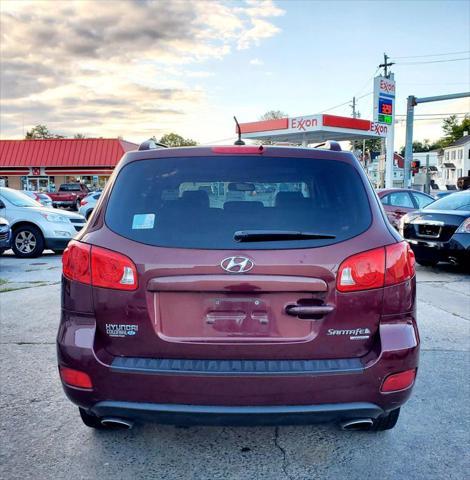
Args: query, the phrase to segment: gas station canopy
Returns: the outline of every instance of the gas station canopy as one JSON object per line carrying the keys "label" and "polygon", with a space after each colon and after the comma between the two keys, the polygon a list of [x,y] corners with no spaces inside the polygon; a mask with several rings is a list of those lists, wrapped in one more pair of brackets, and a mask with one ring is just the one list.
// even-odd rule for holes
{"label": "gas station canopy", "polygon": [[346,117],[324,114],[313,115],[253,122],[240,124],[243,139],[268,140],[275,142],[301,143],[305,146],[311,143],[323,142],[327,140],[346,141],[383,138],[387,135],[388,126],[372,122],[368,120]]}

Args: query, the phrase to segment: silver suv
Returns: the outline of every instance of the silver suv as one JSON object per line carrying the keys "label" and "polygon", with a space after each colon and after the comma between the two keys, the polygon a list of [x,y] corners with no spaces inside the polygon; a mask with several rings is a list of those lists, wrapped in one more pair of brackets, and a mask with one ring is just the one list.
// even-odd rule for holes
{"label": "silver suv", "polygon": [[85,217],[76,213],[45,207],[21,192],[10,188],[0,187],[0,215],[8,220],[12,229],[12,248],[16,256],[26,258],[36,257],[42,254],[44,249],[50,249],[58,253],[63,251],[69,242],[85,224]]}

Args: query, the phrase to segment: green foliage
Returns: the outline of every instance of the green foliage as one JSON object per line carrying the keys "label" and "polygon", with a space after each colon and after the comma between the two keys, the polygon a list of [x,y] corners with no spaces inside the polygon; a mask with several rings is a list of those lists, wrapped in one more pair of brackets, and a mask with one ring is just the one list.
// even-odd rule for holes
{"label": "green foliage", "polygon": [[64,137],[60,135],[54,134],[48,130],[47,126],[42,124],[39,124],[34,127],[29,131],[25,134],[25,139],[43,139],[60,138],[64,138]]}
{"label": "green foliage", "polygon": [[443,124],[442,128],[445,134],[444,138],[442,140],[442,146],[447,146],[454,142],[463,136],[464,132],[466,131],[470,133],[470,115],[465,115],[464,119],[460,123],[456,115],[453,115],[443,120]]}
{"label": "green foliage", "polygon": [[27,140],[35,140],[51,138],[66,138],[62,135],[58,135],[49,131],[46,125],[39,124],[41,125],[37,125],[27,132],[24,138]]}
{"label": "green foliage", "polygon": [[[413,152],[417,153],[418,152],[427,152],[435,150],[442,148],[442,140],[438,140],[437,142],[432,143],[427,139],[425,139],[424,142],[417,141],[413,142]],[[403,146],[400,151],[400,155],[404,156],[405,154],[405,147]]]}
{"label": "green foliage", "polygon": [[284,118],[288,117],[288,114],[279,110],[270,110],[263,114],[260,118],[261,121],[266,120],[272,120]]}
{"label": "green foliage", "polygon": [[[381,139],[367,139],[365,142],[365,149],[366,151],[379,153],[381,150]],[[358,145],[360,146],[362,142],[358,141]]]}
{"label": "green foliage", "polygon": [[162,136],[158,141],[158,142],[170,147],[191,146],[197,146],[197,141],[187,138],[185,138],[175,133],[170,133]]}

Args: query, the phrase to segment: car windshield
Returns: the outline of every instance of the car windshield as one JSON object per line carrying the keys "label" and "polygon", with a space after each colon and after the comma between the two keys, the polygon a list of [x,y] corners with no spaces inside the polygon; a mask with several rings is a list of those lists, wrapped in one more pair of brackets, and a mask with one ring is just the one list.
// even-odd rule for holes
{"label": "car windshield", "polygon": [[4,198],[10,203],[18,207],[41,207],[42,205],[38,202],[22,192],[7,188],[0,188],[0,195]]}
{"label": "car windshield", "polygon": [[470,191],[467,192],[457,193],[446,196],[437,200],[424,208],[431,210],[470,210]]}
{"label": "car windshield", "polygon": [[150,245],[172,247],[214,249],[267,249],[315,247],[327,245],[348,239],[365,231],[371,223],[371,212],[365,188],[356,168],[342,161],[306,158],[212,156],[208,157],[178,158],[136,161],[124,167],[118,175],[109,200],[105,217],[108,227],[124,237]]}

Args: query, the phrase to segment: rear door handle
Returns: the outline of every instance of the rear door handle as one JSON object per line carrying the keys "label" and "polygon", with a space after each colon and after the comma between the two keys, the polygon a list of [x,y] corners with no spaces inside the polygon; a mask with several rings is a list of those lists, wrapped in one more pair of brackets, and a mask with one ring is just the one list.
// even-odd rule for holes
{"label": "rear door handle", "polygon": [[292,305],[288,305],[285,309],[285,313],[292,316],[323,316],[328,314],[332,312],[335,307],[330,305],[314,306]]}

